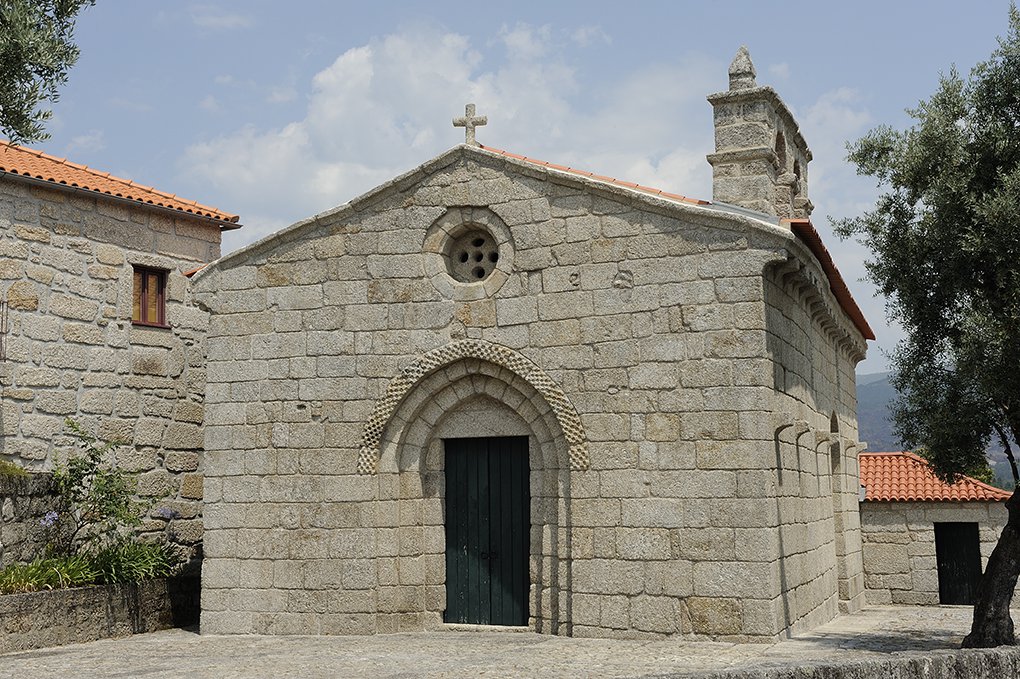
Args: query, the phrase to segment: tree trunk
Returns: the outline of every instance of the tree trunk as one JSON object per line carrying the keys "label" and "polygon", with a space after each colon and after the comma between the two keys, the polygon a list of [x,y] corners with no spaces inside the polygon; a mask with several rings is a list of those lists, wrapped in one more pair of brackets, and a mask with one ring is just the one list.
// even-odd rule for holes
{"label": "tree trunk", "polygon": [[1014,481],[1014,488],[1020,486],[1020,471],[1018,471],[1017,463],[1009,443],[1009,439],[1006,433],[1000,425],[993,423],[993,426],[999,436],[1004,449],[1004,452],[1010,465]]}
{"label": "tree trunk", "polygon": [[963,640],[963,648],[988,648],[1005,645],[1015,645],[1014,625],[1010,615],[1010,605],[1020,573],[1020,493],[1016,490],[1005,504],[1008,514],[1008,520],[992,553],[978,587],[978,599],[975,605],[971,632]]}

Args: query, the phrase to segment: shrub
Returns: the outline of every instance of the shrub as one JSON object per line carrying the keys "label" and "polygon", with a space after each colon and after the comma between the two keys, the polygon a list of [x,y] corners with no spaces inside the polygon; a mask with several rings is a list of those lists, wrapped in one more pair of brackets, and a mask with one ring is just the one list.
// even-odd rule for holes
{"label": "shrub", "polygon": [[4,594],[28,592],[89,585],[96,581],[98,572],[87,555],[72,555],[58,557],[40,558],[26,564],[14,564],[0,571],[0,593]]}
{"label": "shrub", "polygon": [[175,575],[180,569],[182,562],[180,548],[174,545],[124,541],[104,548],[96,552],[41,558],[27,564],[15,564],[0,571],[0,594],[20,593],[99,584],[110,584],[134,582]]}
{"label": "shrub", "polygon": [[71,554],[86,549],[95,552],[104,547],[115,544],[130,537],[140,522],[145,505],[134,498],[135,479],[131,475],[116,466],[113,453],[121,444],[114,441],[102,443],[69,418],[65,423],[77,440],[78,453],[69,455],[66,460],[55,465],[54,482],[61,500],[61,507],[55,510],[56,518],[45,525],[52,528],[50,547],[52,553]]}
{"label": "shrub", "polygon": [[183,562],[181,548],[173,544],[163,543],[121,542],[102,549],[92,556],[92,562],[98,572],[97,581],[106,584],[141,581],[158,577],[167,577],[177,573]]}
{"label": "shrub", "polygon": [[[99,584],[125,583],[175,575],[183,565],[184,555],[180,547],[165,543],[140,542],[136,534],[143,512],[149,506],[134,498],[135,478],[116,466],[113,453],[120,444],[116,442],[102,443],[69,418],[65,423],[77,440],[78,451],[55,465],[54,480],[60,503],[41,518],[40,523],[49,533],[46,554],[30,563],[13,565],[0,571],[0,593],[14,593]],[[166,509],[166,518],[172,518],[173,510]]]}

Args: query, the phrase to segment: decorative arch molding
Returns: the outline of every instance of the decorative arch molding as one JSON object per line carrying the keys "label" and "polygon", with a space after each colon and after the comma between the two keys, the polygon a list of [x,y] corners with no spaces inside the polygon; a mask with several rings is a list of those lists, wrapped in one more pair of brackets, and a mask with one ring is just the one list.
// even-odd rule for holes
{"label": "decorative arch molding", "polygon": [[521,354],[509,348],[478,339],[456,341],[428,352],[407,367],[391,381],[384,396],[377,403],[364,428],[357,469],[359,474],[373,474],[377,471],[383,432],[397,408],[415,386],[428,375],[459,360],[473,358],[494,364],[509,371],[531,385],[549,405],[568,445],[570,470],[587,470],[591,464],[580,418],[562,390],[540,367]]}

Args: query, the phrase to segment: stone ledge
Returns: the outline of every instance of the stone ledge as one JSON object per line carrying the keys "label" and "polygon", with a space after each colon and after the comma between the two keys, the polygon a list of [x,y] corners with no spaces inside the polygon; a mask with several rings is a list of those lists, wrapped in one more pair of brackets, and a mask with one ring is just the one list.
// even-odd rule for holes
{"label": "stone ledge", "polygon": [[55,590],[0,596],[0,654],[125,636],[140,633],[191,625],[198,623],[200,582],[196,577],[182,577],[132,584]]}
{"label": "stone ledge", "polygon": [[788,659],[776,659],[771,666],[736,670],[683,672],[650,675],[664,679],[876,679],[1001,679],[1020,676],[1020,647],[1001,647],[994,649],[943,651],[922,655],[913,654],[863,660],[799,662]]}
{"label": "stone ledge", "polygon": [[52,474],[44,472],[33,472],[26,476],[0,475],[0,496],[34,496],[51,494],[55,492]]}

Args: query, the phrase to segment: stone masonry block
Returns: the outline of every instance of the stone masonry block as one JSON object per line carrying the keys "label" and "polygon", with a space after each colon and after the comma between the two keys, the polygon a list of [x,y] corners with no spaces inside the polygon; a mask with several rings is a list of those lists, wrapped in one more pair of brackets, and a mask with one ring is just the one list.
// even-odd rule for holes
{"label": "stone masonry block", "polygon": [[690,597],[686,601],[694,633],[711,636],[740,634],[743,630],[741,604],[739,599],[720,597],[716,598],[702,597]]}
{"label": "stone masonry block", "polygon": [[758,563],[707,561],[694,564],[694,587],[696,596],[717,597],[730,597],[739,593],[742,597],[771,599],[779,595],[779,571],[777,563]]}

